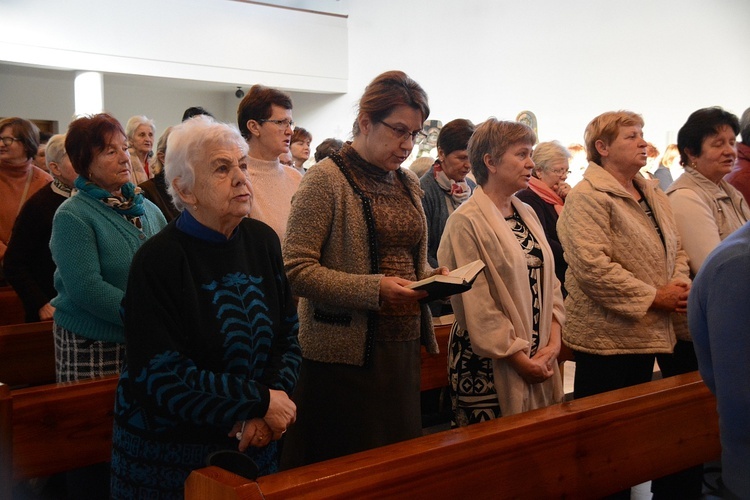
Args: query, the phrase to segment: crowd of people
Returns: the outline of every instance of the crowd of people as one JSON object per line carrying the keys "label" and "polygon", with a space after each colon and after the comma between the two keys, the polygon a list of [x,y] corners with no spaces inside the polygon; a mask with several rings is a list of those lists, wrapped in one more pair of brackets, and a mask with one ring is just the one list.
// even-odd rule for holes
{"label": "crowd of people", "polygon": [[[576,364],[573,397],[579,398],[652,380],[655,362],[665,377],[699,369],[719,402],[726,487],[740,497],[750,495],[745,469],[750,456],[748,440],[750,401],[731,385],[746,372],[747,343],[736,319],[747,315],[748,256],[750,108],[739,118],[719,107],[695,110],[679,130],[677,144],[662,155],[644,139],[644,119],[631,111],[610,111],[593,118],[584,131],[584,144],[566,147],[556,141],[538,142],[536,132],[525,124],[491,118],[479,124],[457,117],[438,130],[435,158],[420,157],[421,176],[403,166],[422,136],[431,111],[426,91],[405,73],[391,70],[376,77],[361,95],[349,142],[326,138],[312,154],[313,133],[294,124],[292,98],[280,90],[254,84],[238,105],[236,126],[219,122],[203,108],[191,107],[155,141],[156,125],[147,116],[132,116],[124,127],[109,113],[78,117],[41,149],[38,128],[22,117],[0,120],[0,257],[6,278],[23,301],[27,321],[53,320],[57,379],[69,382],[118,373],[112,458],[104,479],[111,498],[181,498],[186,476],[217,452],[234,453],[263,475],[421,436],[420,349],[445,355],[454,428],[557,404],[564,396],[558,357],[563,347],[572,350]],[[426,292],[408,288],[414,282],[478,260],[486,265],[468,291],[426,304]],[[653,498],[700,498],[702,466],[652,481]],[[455,317],[448,346],[437,346],[432,318],[451,310]],[[585,169],[575,166],[582,150],[587,158]],[[92,495],[92,480],[79,487]],[[45,170],[33,164],[43,155]]]}

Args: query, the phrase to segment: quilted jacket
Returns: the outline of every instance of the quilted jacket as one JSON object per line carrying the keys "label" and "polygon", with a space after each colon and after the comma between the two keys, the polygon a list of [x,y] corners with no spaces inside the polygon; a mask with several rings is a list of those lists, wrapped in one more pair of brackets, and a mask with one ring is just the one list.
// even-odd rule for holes
{"label": "quilted jacket", "polygon": [[588,166],[583,179],[566,198],[566,207],[558,222],[558,233],[569,265],[566,276],[566,287],[569,293],[565,303],[567,319],[563,332],[563,342],[574,350],[601,355],[663,353],[672,352],[676,339],[669,312],[649,309],[658,288],[676,279],[689,283],[687,256],[681,248],[679,237],[668,199],[658,187],[658,181],[645,179],[638,174],[634,180],[650,207],[663,236],[659,236],[650,219],[638,203],[615,178],[594,162]]}

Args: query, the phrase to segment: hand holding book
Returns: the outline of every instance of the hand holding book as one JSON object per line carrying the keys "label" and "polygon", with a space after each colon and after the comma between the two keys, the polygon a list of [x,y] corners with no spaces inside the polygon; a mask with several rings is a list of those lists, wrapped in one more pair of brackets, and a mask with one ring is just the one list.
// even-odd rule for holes
{"label": "hand holding book", "polygon": [[469,290],[472,286],[474,281],[479,273],[484,269],[485,265],[480,259],[460,267],[451,272],[447,275],[434,275],[429,278],[412,283],[406,287],[415,290],[422,290],[428,292],[427,297],[420,300],[420,302],[426,302],[442,298]]}

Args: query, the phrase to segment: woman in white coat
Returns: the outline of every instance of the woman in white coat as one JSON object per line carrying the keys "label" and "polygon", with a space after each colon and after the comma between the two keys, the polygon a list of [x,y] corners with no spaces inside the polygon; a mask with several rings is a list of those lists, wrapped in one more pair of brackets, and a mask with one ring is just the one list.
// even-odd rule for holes
{"label": "woman in white coat", "polygon": [[513,194],[527,187],[534,164],[530,156],[537,137],[531,128],[515,122],[504,122],[491,118],[477,127],[468,144],[472,170],[479,186],[471,197],[449,217],[438,251],[438,263],[452,269],[479,259],[485,262],[486,268],[477,278],[471,290],[451,298],[456,317],[449,343],[449,369],[454,428],[559,403],[564,395],[557,359],[560,349],[564,310],[560,284],[554,273],[554,258],[543,229],[534,211]]}

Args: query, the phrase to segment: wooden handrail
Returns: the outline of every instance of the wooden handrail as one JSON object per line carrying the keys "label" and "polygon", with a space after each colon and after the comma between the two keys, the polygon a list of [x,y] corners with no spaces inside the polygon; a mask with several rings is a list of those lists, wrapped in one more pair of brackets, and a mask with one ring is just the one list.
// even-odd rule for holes
{"label": "wooden handrail", "polygon": [[698,373],[694,372],[462,428],[429,435],[424,437],[259,478],[256,482],[247,480],[216,467],[195,470],[186,481],[186,499],[214,499],[373,498],[598,498],[648,480],[717,458],[720,452],[715,398],[704,385]]}

